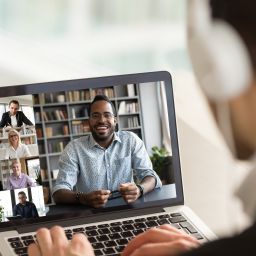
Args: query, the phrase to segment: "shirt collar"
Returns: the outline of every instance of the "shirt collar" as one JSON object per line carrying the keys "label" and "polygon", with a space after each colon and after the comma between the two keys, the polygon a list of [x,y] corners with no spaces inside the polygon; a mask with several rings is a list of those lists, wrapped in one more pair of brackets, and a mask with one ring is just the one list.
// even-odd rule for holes
{"label": "shirt collar", "polygon": [[[97,147],[103,148],[94,140],[94,139],[91,133],[89,136],[89,147],[91,148],[96,146]],[[114,136],[113,140],[111,144],[115,141],[121,142],[121,140],[118,134],[118,132],[114,132]]]}

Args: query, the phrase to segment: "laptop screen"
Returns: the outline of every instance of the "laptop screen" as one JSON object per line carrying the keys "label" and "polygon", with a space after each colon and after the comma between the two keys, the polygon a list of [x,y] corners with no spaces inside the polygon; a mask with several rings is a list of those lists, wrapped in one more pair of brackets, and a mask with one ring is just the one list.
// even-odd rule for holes
{"label": "laptop screen", "polygon": [[[63,213],[73,213],[82,211],[87,214],[97,214],[103,211],[114,211],[124,208],[146,208],[156,206],[171,206],[183,203],[183,196],[174,104],[171,77],[169,72],[156,72],[83,79],[3,87],[0,91],[0,178],[1,182],[0,205],[2,223],[15,221],[15,225],[23,223],[24,218],[37,222],[38,220],[36,213],[21,217],[24,204],[31,204],[35,206],[38,216],[43,219],[49,217],[59,216]],[[69,205],[55,205],[52,194],[60,169],[59,160],[66,146],[72,141],[91,134],[89,123],[89,106],[96,95],[106,95],[112,103],[116,111],[116,132],[123,131],[132,132],[142,140],[153,165],[153,169],[161,181],[162,187],[155,189],[131,204],[127,204],[117,191],[113,192],[106,205],[101,209],[73,204]],[[129,170],[134,176],[133,182],[136,182],[136,170]],[[114,189],[102,187],[102,189]],[[73,190],[77,189],[75,185]]]}

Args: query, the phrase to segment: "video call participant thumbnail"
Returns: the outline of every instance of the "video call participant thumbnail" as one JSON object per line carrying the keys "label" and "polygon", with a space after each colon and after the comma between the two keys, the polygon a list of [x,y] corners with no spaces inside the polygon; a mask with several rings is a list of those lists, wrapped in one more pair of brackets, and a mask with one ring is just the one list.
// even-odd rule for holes
{"label": "video call participant thumbnail", "polygon": [[28,146],[22,143],[21,144],[20,133],[14,129],[10,129],[8,133],[8,140],[9,144],[6,149],[5,158],[6,159],[14,159],[27,157],[31,156]]}
{"label": "video call participant thumbnail", "polygon": [[11,165],[13,173],[10,176],[7,181],[7,189],[11,190],[12,189],[17,189],[31,187],[36,186],[36,184],[33,180],[32,178],[31,178],[27,175],[21,172],[21,164],[19,160],[18,159],[14,159],[16,160],[13,160]]}
{"label": "video call participant thumbnail", "polygon": [[[156,188],[161,187],[161,182],[157,174],[152,168],[152,164],[143,142],[136,134],[126,131],[121,131],[115,132],[117,122],[116,115],[116,111],[111,101],[105,96],[101,95],[97,95],[91,103],[89,111],[89,123],[91,134],[71,141],[66,147],[60,158],[59,165],[59,173],[53,191],[53,196],[56,203],[77,203],[86,204],[97,208],[105,205],[112,191],[119,190],[123,198],[127,203],[131,203],[135,201],[144,194],[149,192]],[[133,179],[134,174],[139,183],[137,186]],[[78,192],[73,191],[75,186]]]}
{"label": "video call participant thumbnail", "polygon": [[39,217],[38,212],[34,203],[27,201],[27,197],[24,191],[20,191],[18,194],[19,203],[16,205],[15,206],[13,210],[13,215],[16,216],[20,216],[23,218],[30,218]]}
{"label": "video call participant thumbnail", "polygon": [[16,100],[11,100],[9,103],[9,111],[4,113],[3,112],[2,118],[0,123],[0,127],[9,127],[7,126],[16,127],[20,127],[24,124],[23,123],[27,125],[33,125],[33,124],[25,115],[22,111],[19,111],[19,106],[20,108],[19,102]]}

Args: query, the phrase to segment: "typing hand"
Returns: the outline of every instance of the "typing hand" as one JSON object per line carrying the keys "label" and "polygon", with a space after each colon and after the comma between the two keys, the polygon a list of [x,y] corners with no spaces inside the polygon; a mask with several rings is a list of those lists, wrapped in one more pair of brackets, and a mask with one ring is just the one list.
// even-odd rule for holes
{"label": "typing hand", "polygon": [[90,192],[86,194],[85,201],[84,203],[89,205],[95,208],[99,208],[104,206],[107,202],[111,192],[108,190],[100,190],[96,191]]}
{"label": "typing hand", "polygon": [[163,256],[171,256],[178,255],[194,248],[198,247],[200,244],[196,239],[178,230],[170,225],[164,225],[157,228],[153,228],[139,235],[129,242],[122,254],[122,256],[137,256],[141,255],[154,256],[162,255]]}
{"label": "typing hand", "polygon": [[36,235],[37,239],[37,244],[31,244],[28,249],[28,255],[31,256],[94,256],[94,252],[92,247],[86,237],[82,234],[78,234],[74,235],[71,241],[67,240],[64,230],[60,226],[56,226],[50,229],[42,228],[38,230]]}
{"label": "typing hand", "polygon": [[120,185],[119,190],[122,195],[124,200],[128,203],[131,203],[138,199],[140,195],[140,191],[138,187],[133,183],[124,183]]}

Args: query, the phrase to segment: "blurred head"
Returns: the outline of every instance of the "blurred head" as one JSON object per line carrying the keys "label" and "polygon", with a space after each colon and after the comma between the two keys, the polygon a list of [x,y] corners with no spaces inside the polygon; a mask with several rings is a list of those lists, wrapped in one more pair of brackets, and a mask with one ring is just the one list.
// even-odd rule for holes
{"label": "blurred head", "polygon": [[112,141],[113,136],[115,129],[116,123],[116,119],[115,115],[116,115],[115,109],[112,103],[106,96],[102,95],[97,95],[92,102],[90,106],[89,115],[90,113],[89,123],[90,129],[92,134],[94,138],[99,144],[103,143],[107,143],[111,141]]}
{"label": "blurred head", "polygon": [[25,204],[26,202],[27,197],[25,193],[26,192],[20,191],[18,194],[19,203],[21,204]]}
{"label": "blurred head", "polygon": [[256,2],[252,0],[188,0],[188,45],[193,67],[199,83],[208,99],[211,106],[217,122],[227,142],[235,157],[242,159],[247,159],[253,155],[256,151],[256,82],[255,78],[256,62],[256,36],[255,34],[256,20],[255,14],[256,10]]}
{"label": "blurred head", "polygon": [[9,111],[11,116],[16,115],[16,114],[19,109],[19,102],[17,100],[13,100],[9,102]]}
{"label": "blurred head", "polygon": [[16,160],[13,160],[11,166],[13,173],[13,175],[18,177],[19,175],[20,177],[21,171],[21,165],[19,160],[18,159],[14,159]]}
{"label": "blurred head", "polygon": [[10,129],[12,130],[9,130],[8,134],[8,138],[9,144],[13,146],[14,145],[19,145],[21,143],[20,136],[19,132],[14,129]]}

